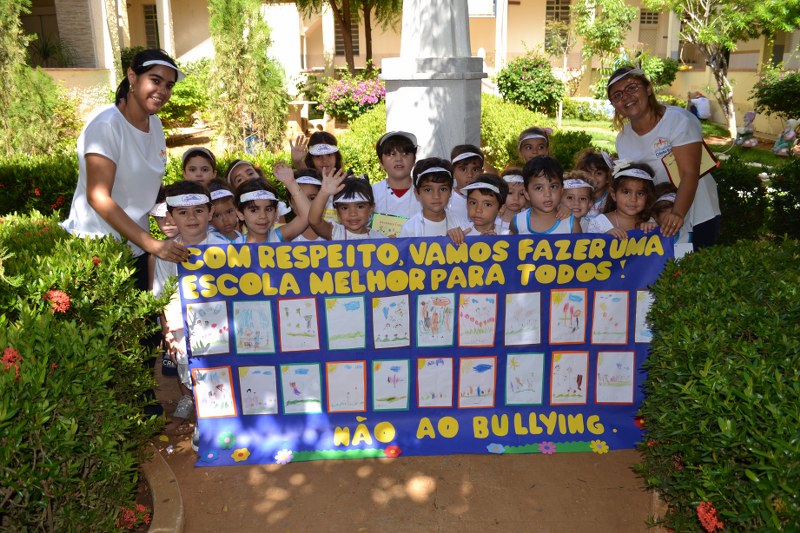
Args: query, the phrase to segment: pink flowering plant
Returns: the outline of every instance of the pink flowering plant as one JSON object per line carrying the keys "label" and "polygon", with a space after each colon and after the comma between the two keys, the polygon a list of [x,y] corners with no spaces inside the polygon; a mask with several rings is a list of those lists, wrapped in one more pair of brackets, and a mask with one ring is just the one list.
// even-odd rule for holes
{"label": "pink flowering plant", "polygon": [[339,120],[350,121],[360,116],[385,100],[385,86],[377,77],[377,71],[369,70],[363,74],[355,77],[345,73],[338,80],[329,80],[320,93],[320,100],[319,109]]}

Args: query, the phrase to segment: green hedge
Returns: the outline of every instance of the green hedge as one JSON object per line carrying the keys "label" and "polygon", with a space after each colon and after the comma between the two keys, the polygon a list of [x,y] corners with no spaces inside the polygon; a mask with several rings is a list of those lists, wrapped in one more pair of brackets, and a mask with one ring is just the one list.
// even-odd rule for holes
{"label": "green hedge", "polygon": [[770,186],[772,190],[771,201],[772,210],[769,219],[769,229],[775,236],[787,235],[794,238],[800,238],[800,159],[792,158],[776,170],[770,181]]}
{"label": "green hedge", "polygon": [[25,213],[36,210],[45,214],[59,209],[68,212],[77,182],[78,174],[78,162],[76,154],[57,153],[52,155],[21,155],[11,158],[0,158],[0,215],[16,212]]}
{"label": "green hedge", "polygon": [[145,361],[151,355],[139,342],[154,326],[148,318],[165,304],[134,289],[129,248],[115,239],[74,239],[57,226],[55,217],[45,218],[35,213],[30,216],[9,216],[0,221],[0,347],[4,358],[0,370],[0,502],[0,530],[113,531],[121,506],[132,504],[145,443],[157,432],[161,422],[144,416],[145,392],[155,384]]}
{"label": "green hedge", "polygon": [[800,291],[800,242],[791,240],[757,242],[747,241],[693,253],[677,263],[671,261],[653,288],[655,302],[648,316],[654,336],[646,366],[649,375],[644,387],[646,395],[641,411],[646,430],[641,449],[643,463],[638,467],[648,486],[658,490],[670,508],[664,523],[677,532],[702,531],[697,508],[702,503],[713,506],[726,531],[797,531],[800,508],[800,378]]}
{"label": "green hedge", "polygon": [[487,163],[501,171],[508,167],[521,164],[518,154],[517,145],[519,134],[527,128],[534,126],[545,128],[555,126],[555,121],[543,114],[533,112],[522,106],[505,101],[500,97],[482,93],[481,98],[481,140]]}
{"label": "green hedge", "polygon": [[722,163],[719,168],[713,171],[713,177],[717,181],[719,200],[722,212],[722,222],[719,243],[724,244],[730,244],[745,239],[758,239],[763,236],[769,203],[766,188],[759,177],[762,169],[747,164],[737,156],[731,156]]}

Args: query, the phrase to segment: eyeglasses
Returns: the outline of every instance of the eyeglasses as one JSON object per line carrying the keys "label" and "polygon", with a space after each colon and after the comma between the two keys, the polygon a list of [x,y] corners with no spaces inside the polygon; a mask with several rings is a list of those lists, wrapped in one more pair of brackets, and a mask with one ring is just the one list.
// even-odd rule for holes
{"label": "eyeglasses", "polygon": [[625,94],[632,95],[636,93],[643,85],[636,83],[632,83],[627,86],[622,90],[614,93],[609,96],[610,102],[614,103],[618,102],[622,99]]}

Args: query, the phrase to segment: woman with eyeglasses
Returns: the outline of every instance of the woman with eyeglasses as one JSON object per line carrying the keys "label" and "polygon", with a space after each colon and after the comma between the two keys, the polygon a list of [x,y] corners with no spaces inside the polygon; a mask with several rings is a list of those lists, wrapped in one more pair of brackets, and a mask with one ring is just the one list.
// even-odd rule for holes
{"label": "woman with eyeglasses", "polygon": [[663,160],[666,156],[668,162],[673,156],[679,175],[679,184],[676,199],[670,213],[665,216],[661,229],[663,236],[674,236],[685,226],[693,230],[693,243],[695,249],[713,245],[719,235],[721,215],[716,182],[710,174],[700,175],[701,157],[703,148],[702,127],[700,121],[688,111],[679,107],[662,105],[657,100],[652,86],[641,69],[630,67],[621,67],[611,74],[607,87],[608,97],[615,110],[614,123],[621,130],[615,142],[619,158],[649,164],[655,171],[655,184],[671,182]]}

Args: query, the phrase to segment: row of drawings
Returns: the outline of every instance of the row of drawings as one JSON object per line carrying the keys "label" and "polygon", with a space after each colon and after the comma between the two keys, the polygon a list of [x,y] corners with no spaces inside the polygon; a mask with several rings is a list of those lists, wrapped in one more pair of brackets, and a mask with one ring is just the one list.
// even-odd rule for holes
{"label": "row of drawings", "polygon": [[[412,346],[421,347],[494,347],[498,317],[498,295],[483,293],[440,293],[417,295],[413,314],[408,295],[366,298],[362,296],[324,298],[324,311],[328,350],[347,350],[367,348],[367,319],[371,318],[371,348],[380,349]],[[550,344],[586,344],[588,335],[592,344],[627,344],[631,342],[650,342],[650,333],[645,320],[652,299],[648,290],[636,291],[634,339],[629,336],[630,291],[594,291],[590,315],[588,290],[584,289],[556,289],[551,291],[545,309],[549,322],[543,322],[542,294],[536,291],[505,294],[502,334],[504,346],[524,346],[542,344],[542,323],[549,324],[547,340]],[[229,327],[229,309],[224,301],[188,304],[186,310],[188,331],[193,356],[231,353],[231,328],[235,354],[261,354],[319,350],[321,346],[319,310],[316,297],[277,299],[277,318],[270,301],[237,301],[232,303],[233,327]],[[591,327],[587,327],[586,316],[591,316]],[[277,343],[274,324],[278,326]]]}
{"label": "row of drawings", "polygon": [[[316,413],[336,413],[409,410],[413,406],[419,408],[494,408],[500,399],[508,406],[541,405],[546,399],[550,405],[585,405],[592,399],[595,404],[632,404],[634,400],[635,353],[631,351],[601,351],[597,353],[596,364],[590,365],[589,351],[554,352],[548,360],[544,353],[507,354],[503,373],[502,396],[498,395],[498,357],[492,356],[451,358],[447,357],[417,358],[415,370],[410,359],[328,362],[324,364],[324,387],[322,376],[322,363],[299,363],[233,367],[197,368],[193,370],[197,410],[200,418],[229,417],[244,415],[262,415]],[[238,371],[238,393],[240,401],[236,401],[233,371]]]}

